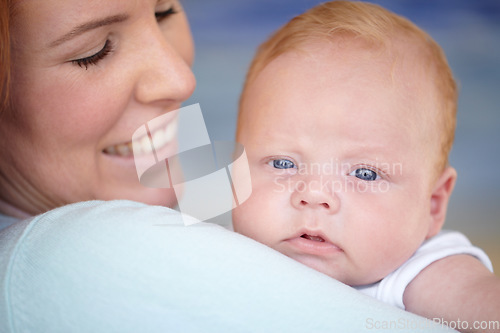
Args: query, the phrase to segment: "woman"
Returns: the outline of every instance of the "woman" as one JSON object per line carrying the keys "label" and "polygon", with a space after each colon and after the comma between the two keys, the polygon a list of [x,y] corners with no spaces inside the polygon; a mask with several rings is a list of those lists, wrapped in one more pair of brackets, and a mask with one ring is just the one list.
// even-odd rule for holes
{"label": "woman", "polygon": [[34,215],[73,202],[94,199],[130,199],[152,204],[172,205],[175,201],[173,191],[166,189],[148,189],[139,184],[129,146],[133,132],[145,122],[166,112],[178,109],[194,90],[195,81],[190,69],[193,58],[193,45],[186,17],[177,1],[161,1],[114,3],[89,3],[76,1],[65,1],[64,7],[60,2],[12,1],[10,29],[12,44],[12,57],[10,105],[2,110],[3,118],[0,127],[4,139],[1,144],[0,180],[2,211],[12,216]]}
{"label": "woman", "polygon": [[[231,331],[361,331],[376,328],[390,320],[421,320],[371,300],[252,241],[215,225],[199,223],[186,228],[179,214],[165,207],[147,205],[173,206],[177,200],[170,190],[144,188],[138,182],[130,149],[130,141],[134,130],[151,119],[178,108],[192,93],[195,83],[190,67],[193,57],[193,47],[188,25],[180,3],[174,0],[112,0],[102,1],[13,0],[1,2],[1,88],[3,100],[0,125],[0,331],[80,332],[195,331],[212,332]],[[165,147],[176,147],[173,140],[164,142]]]}

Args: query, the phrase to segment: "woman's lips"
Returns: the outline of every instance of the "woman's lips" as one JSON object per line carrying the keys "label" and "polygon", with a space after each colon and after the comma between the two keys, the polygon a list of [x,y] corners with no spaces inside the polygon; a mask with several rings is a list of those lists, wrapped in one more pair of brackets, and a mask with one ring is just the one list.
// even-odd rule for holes
{"label": "woman's lips", "polygon": [[123,157],[129,157],[134,154],[137,155],[150,154],[153,150],[154,145],[155,150],[159,150],[166,146],[176,139],[177,133],[178,123],[177,119],[168,123],[164,127],[160,127],[150,132],[152,144],[148,134],[134,140],[134,142],[130,141],[106,147],[103,151],[105,154]]}

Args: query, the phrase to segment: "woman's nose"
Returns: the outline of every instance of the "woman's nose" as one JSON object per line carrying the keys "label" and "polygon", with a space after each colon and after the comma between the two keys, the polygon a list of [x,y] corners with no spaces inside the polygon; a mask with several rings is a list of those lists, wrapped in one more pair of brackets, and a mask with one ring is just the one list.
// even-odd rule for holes
{"label": "woman's nose", "polygon": [[340,204],[339,199],[335,192],[325,188],[324,186],[322,187],[313,186],[313,182],[309,183],[298,183],[293,191],[291,195],[291,203],[294,208],[302,210],[303,209],[316,209],[330,214],[334,214],[339,210]]}
{"label": "woman's nose", "polygon": [[193,92],[196,84],[195,78],[188,62],[187,56],[183,54],[165,39],[160,31],[148,37],[149,44],[142,60],[143,64],[140,68],[139,76],[136,82],[135,96],[138,102],[147,104],[164,101],[182,102],[189,98]]}

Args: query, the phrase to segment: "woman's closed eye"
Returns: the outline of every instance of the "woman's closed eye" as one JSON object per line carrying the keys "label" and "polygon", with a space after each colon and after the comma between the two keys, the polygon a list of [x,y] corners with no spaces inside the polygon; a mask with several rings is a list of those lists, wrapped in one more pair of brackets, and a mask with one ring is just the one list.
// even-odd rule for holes
{"label": "woman's closed eye", "polygon": [[166,10],[162,11],[159,11],[155,12],[156,21],[161,22],[165,19],[179,12],[173,7],[175,6],[172,6]]}
{"label": "woman's closed eye", "polygon": [[[88,70],[89,66],[96,65],[113,51],[113,47],[112,42],[108,39],[105,43],[101,50],[94,54],[89,56],[77,59],[72,60],[71,62],[76,65],[87,70]],[[159,23],[171,16],[177,13],[177,10],[172,6],[167,9],[167,10],[155,12],[155,17],[158,23]]]}
{"label": "woman's closed eye", "polygon": [[97,65],[96,64],[107,56],[113,51],[113,46],[110,40],[106,40],[106,41],[102,49],[93,55],[78,59],[72,60],[71,62],[76,65],[87,70],[89,66],[93,65]]}
{"label": "woman's closed eye", "polygon": [[379,180],[380,176],[374,171],[370,169],[366,168],[357,168],[357,169],[353,171],[348,175],[353,176],[354,176],[362,180],[367,181],[372,181]]}

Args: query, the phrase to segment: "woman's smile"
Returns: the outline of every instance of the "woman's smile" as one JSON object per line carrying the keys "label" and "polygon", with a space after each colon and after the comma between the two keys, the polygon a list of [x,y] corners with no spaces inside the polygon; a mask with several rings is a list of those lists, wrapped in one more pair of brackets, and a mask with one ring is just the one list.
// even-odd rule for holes
{"label": "woman's smile", "polygon": [[174,120],[161,127],[151,130],[145,135],[126,142],[113,145],[106,147],[103,151],[106,155],[125,157],[138,156],[152,153],[154,146],[154,150],[160,150],[173,143],[176,141],[178,125],[177,120]]}

